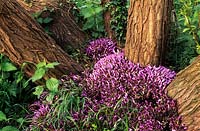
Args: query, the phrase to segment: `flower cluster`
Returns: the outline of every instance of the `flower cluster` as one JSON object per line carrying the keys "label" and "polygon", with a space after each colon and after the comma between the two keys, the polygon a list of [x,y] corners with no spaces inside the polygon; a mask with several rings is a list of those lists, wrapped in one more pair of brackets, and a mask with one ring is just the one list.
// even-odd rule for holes
{"label": "flower cluster", "polygon": [[111,54],[112,54],[117,50],[116,43],[111,40],[112,39],[106,38],[101,38],[97,39],[93,41],[89,42],[89,44],[86,50],[87,55],[94,59],[95,61],[99,60],[99,59]]}
{"label": "flower cluster", "polygon": [[38,101],[34,102],[33,104],[31,104],[29,108],[31,112],[32,110],[33,114],[31,123],[30,128],[31,130],[34,126],[38,126],[38,128],[43,129],[43,128],[46,124],[44,120],[46,116],[50,110],[50,108],[48,104],[44,104],[40,101]]}
{"label": "flower cluster", "polygon": [[[121,101],[120,105],[109,119],[105,115],[98,119],[104,118],[104,121],[108,121],[112,120],[110,124],[114,124],[120,119],[127,117],[129,118],[129,126],[130,130],[135,129],[137,124],[139,131],[151,131],[157,130],[157,131],[177,129],[175,130],[179,131],[183,131],[187,129],[181,124],[177,111],[177,106],[176,101],[167,96],[165,89],[168,84],[173,80],[175,76],[175,72],[161,66],[157,67],[153,66],[142,67],[138,64],[134,64],[126,59],[124,57],[124,53],[118,53],[109,55],[99,60],[94,66],[92,72],[87,73],[84,80],[85,84],[83,88],[82,96],[86,97],[86,107],[85,111],[89,114],[89,110],[91,109],[96,112],[98,112],[102,106],[106,106],[112,108],[116,108],[116,105]],[[131,111],[131,109],[137,109],[137,113]],[[135,119],[132,120],[134,115]],[[113,121],[116,117],[116,121]]]}

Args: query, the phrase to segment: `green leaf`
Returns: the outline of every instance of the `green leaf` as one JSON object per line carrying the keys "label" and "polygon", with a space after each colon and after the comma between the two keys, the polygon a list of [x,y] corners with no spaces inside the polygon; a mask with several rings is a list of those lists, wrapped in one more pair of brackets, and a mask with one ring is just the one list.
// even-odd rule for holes
{"label": "green leaf", "polygon": [[20,124],[24,122],[26,120],[24,118],[20,118],[16,120],[18,121],[17,122]]}
{"label": "green leaf", "polygon": [[47,97],[46,96],[46,100],[49,102],[52,102],[55,95],[54,93],[49,93]]}
{"label": "green leaf", "polygon": [[6,72],[17,70],[17,68],[11,63],[7,62],[3,62],[2,64],[1,62],[1,70],[4,71],[8,71]]}
{"label": "green leaf", "polygon": [[94,9],[95,13],[97,14],[101,12],[102,10],[103,12],[103,8],[100,6],[95,8]]}
{"label": "green leaf", "polygon": [[190,28],[186,28],[182,31],[185,32],[186,32],[190,30]]}
{"label": "green leaf", "polygon": [[10,86],[7,88],[10,95],[16,97],[17,95],[17,88],[14,86]]}
{"label": "green leaf", "polygon": [[0,121],[6,121],[7,119],[5,114],[1,111],[0,112]]}
{"label": "green leaf", "polygon": [[94,15],[94,11],[93,8],[87,8],[89,7],[85,8],[82,8],[80,12],[82,15],[82,17],[83,15],[85,19],[93,16]]}
{"label": "green leaf", "polygon": [[43,22],[43,18],[39,17],[41,18],[38,18],[36,19],[38,23],[42,24]]}
{"label": "green leaf", "polygon": [[37,95],[38,99],[43,92],[44,88],[44,86],[37,86],[36,88],[35,86],[35,91],[32,93],[35,95]]}
{"label": "green leaf", "polygon": [[47,17],[44,19],[43,18],[43,23],[47,24],[51,22],[52,20],[53,22],[53,18]]}
{"label": "green leaf", "polygon": [[5,127],[4,127],[0,130],[3,131],[20,131],[18,129],[12,126],[7,126]]}
{"label": "green leaf", "polygon": [[44,62],[41,62],[36,65],[37,69],[42,68],[46,66],[46,61],[42,61]]}
{"label": "green leaf", "polygon": [[40,11],[38,12],[32,14],[32,15],[34,18],[38,18],[41,14],[43,12]]}
{"label": "green leaf", "polygon": [[51,78],[47,80],[46,83],[47,88],[52,92],[58,92],[59,80],[58,80],[54,78]]}
{"label": "green leaf", "polygon": [[35,81],[40,79],[45,75],[46,71],[44,68],[41,68],[37,69],[32,77],[31,76],[32,82],[36,82]]}
{"label": "green leaf", "polygon": [[47,63],[46,68],[53,68],[58,65],[60,64],[57,62],[53,62],[48,64]]}

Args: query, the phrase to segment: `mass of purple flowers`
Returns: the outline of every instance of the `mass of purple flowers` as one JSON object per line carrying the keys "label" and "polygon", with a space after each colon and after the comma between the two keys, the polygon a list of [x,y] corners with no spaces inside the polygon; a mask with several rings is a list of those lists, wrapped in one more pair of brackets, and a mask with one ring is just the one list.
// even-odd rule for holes
{"label": "mass of purple flowers", "polygon": [[[125,58],[123,53],[116,52],[116,44],[109,39],[105,38],[101,38],[90,43],[87,49],[87,54],[97,61],[92,70],[86,70],[83,77],[75,75],[65,77],[61,80],[63,84],[63,88],[70,89],[70,81],[72,80],[79,85],[82,89],[79,96],[74,97],[72,92],[71,94],[74,101],[78,102],[74,105],[80,106],[80,109],[71,108],[65,111],[72,114],[68,117],[74,119],[62,120],[58,119],[58,123],[62,123],[59,125],[66,125],[57,129],[62,130],[68,129],[83,130],[96,130],[95,127],[99,130],[106,130],[104,129],[122,131],[126,129],[130,131],[186,131],[186,127],[181,122],[181,118],[178,113],[176,101],[171,98],[167,95],[166,87],[174,78],[176,74],[175,72],[162,66],[157,67],[155,66],[149,66],[143,67],[139,64],[135,64]],[[44,104],[40,101],[33,104],[31,109],[35,115],[32,118],[32,125],[40,125],[39,129],[46,124],[45,123],[41,124],[47,114],[50,113],[50,109],[55,111],[55,108]],[[48,126],[52,124],[47,124],[47,129],[54,129]],[[83,103],[79,102],[83,100]]]}
{"label": "mass of purple flowers", "polygon": [[[99,119],[103,119],[105,121],[113,121],[109,124],[115,124],[119,119],[123,119],[125,116],[129,118],[129,130],[133,130],[137,127],[139,131],[173,131],[183,131],[187,129],[181,124],[180,116],[179,118],[177,111],[177,106],[176,101],[167,96],[165,89],[168,84],[173,80],[175,76],[175,72],[161,66],[157,67],[153,66],[142,67],[138,64],[134,64],[128,60],[124,58],[123,53],[109,55],[101,59],[94,65],[94,69],[90,73],[86,73],[85,82],[83,89],[82,95],[87,98],[86,101],[86,108],[85,110],[88,114],[91,108],[96,113],[103,105],[114,109],[116,105],[120,100],[122,105],[118,107],[110,118],[104,116],[100,116]],[[137,108],[137,112],[130,111]]]}
{"label": "mass of purple flowers", "polygon": [[86,54],[90,57],[96,61],[99,60],[99,59],[111,54],[113,54],[117,49],[116,43],[111,40],[112,39],[106,38],[100,38],[98,39],[97,39],[93,41],[89,42],[89,44],[87,48],[86,49]]}

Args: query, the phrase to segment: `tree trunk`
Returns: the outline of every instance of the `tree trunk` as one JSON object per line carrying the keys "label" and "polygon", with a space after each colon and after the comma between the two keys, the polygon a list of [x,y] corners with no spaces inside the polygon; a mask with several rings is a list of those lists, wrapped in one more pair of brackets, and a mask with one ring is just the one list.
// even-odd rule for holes
{"label": "tree trunk", "polygon": [[[55,68],[52,72],[49,72],[48,76],[51,77],[51,76],[59,78],[64,74],[72,72],[77,73],[81,72],[84,69],[71,59],[59,46],[55,44],[55,41],[48,36],[42,29],[40,25],[34,20],[31,17],[27,11],[23,8],[14,0],[0,0],[0,52],[8,56],[11,61],[18,65],[20,65],[25,62],[29,62],[38,63],[45,60],[47,63],[56,61],[61,64]],[[33,67],[29,65],[26,69],[27,76],[31,76],[33,73]]]}
{"label": "tree trunk", "polygon": [[[113,40],[115,40],[116,39],[114,31],[111,29],[111,22],[110,24],[111,20],[111,11],[108,9],[106,9],[103,13],[104,21],[105,29],[109,38]],[[102,6],[105,7],[105,5],[109,3],[111,1],[109,0],[101,0]]]}
{"label": "tree trunk", "polygon": [[187,125],[188,127],[188,131],[195,131],[200,130],[200,55],[193,63],[183,70],[178,73],[177,76],[173,82],[167,87],[168,93],[169,96],[177,100],[178,104],[178,111],[180,115],[181,115],[183,119],[183,123]]}
{"label": "tree trunk", "polygon": [[41,14],[41,16],[45,17],[49,17],[49,16],[54,19],[53,20],[52,22],[48,24],[49,30],[53,39],[55,40],[57,44],[58,44],[65,50],[69,49],[69,46],[75,49],[82,49],[84,41],[85,43],[87,39],[87,36],[79,27],[75,22],[74,17],[71,12],[72,6],[69,2],[66,2],[66,0],[30,0],[30,2],[31,6],[22,0],[16,0],[31,14],[42,11],[44,8],[53,9],[53,13],[46,11]]}
{"label": "tree trunk", "polygon": [[147,65],[149,64],[154,65],[158,65],[162,64],[165,48],[167,35],[168,33],[170,14],[171,9],[172,5],[172,0],[131,0],[130,3],[130,7],[128,13],[128,21],[126,39],[125,50],[125,54],[128,59],[135,63],[139,63],[142,65]]}

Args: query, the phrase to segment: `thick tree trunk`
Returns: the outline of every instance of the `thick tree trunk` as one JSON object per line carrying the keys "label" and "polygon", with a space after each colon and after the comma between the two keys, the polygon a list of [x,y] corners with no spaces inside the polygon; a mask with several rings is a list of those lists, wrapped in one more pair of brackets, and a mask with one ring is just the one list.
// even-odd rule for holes
{"label": "thick tree trunk", "polygon": [[[53,62],[57,61],[61,64],[48,74],[50,76],[55,76],[58,78],[64,74],[71,72],[76,73],[80,72],[83,70],[81,66],[74,62],[59,46],[55,44],[55,41],[48,36],[42,29],[36,21],[32,19],[28,12],[17,3],[16,0],[0,0],[0,52],[8,56],[12,62],[20,66],[24,62],[31,62],[38,63],[45,60],[47,62]],[[30,65],[26,68],[26,72],[30,77],[33,73],[33,69]]]}
{"label": "thick tree trunk", "polygon": [[71,12],[72,6],[70,3],[66,2],[66,0],[30,0],[30,2],[31,6],[22,0],[16,0],[31,14],[41,11],[45,8],[54,9],[53,13],[48,12],[43,12],[41,16],[47,17],[49,13],[49,15],[53,18],[53,21],[49,24],[48,25],[49,29],[52,34],[52,37],[56,42],[58,44],[65,50],[69,49],[69,45],[70,46],[75,49],[83,49],[80,47],[83,47],[83,43],[86,42],[87,38],[87,36],[79,27],[75,22],[74,18]]}
{"label": "thick tree trunk", "polygon": [[188,127],[188,131],[199,131],[200,129],[200,55],[192,64],[177,74],[177,76],[175,79],[167,88],[169,96],[177,100],[178,104],[178,110],[180,114],[183,118],[183,123],[187,125]]}
{"label": "thick tree trunk", "polygon": [[143,65],[149,65],[147,64],[157,65],[161,64],[165,49],[166,39],[168,32],[169,25],[168,25],[170,17],[170,13],[172,5],[172,0],[131,0],[130,2],[130,6],[128,14],[128,21],[126,39],[125,50],[125,54],[129,59],[135,63],[139,63]]}

